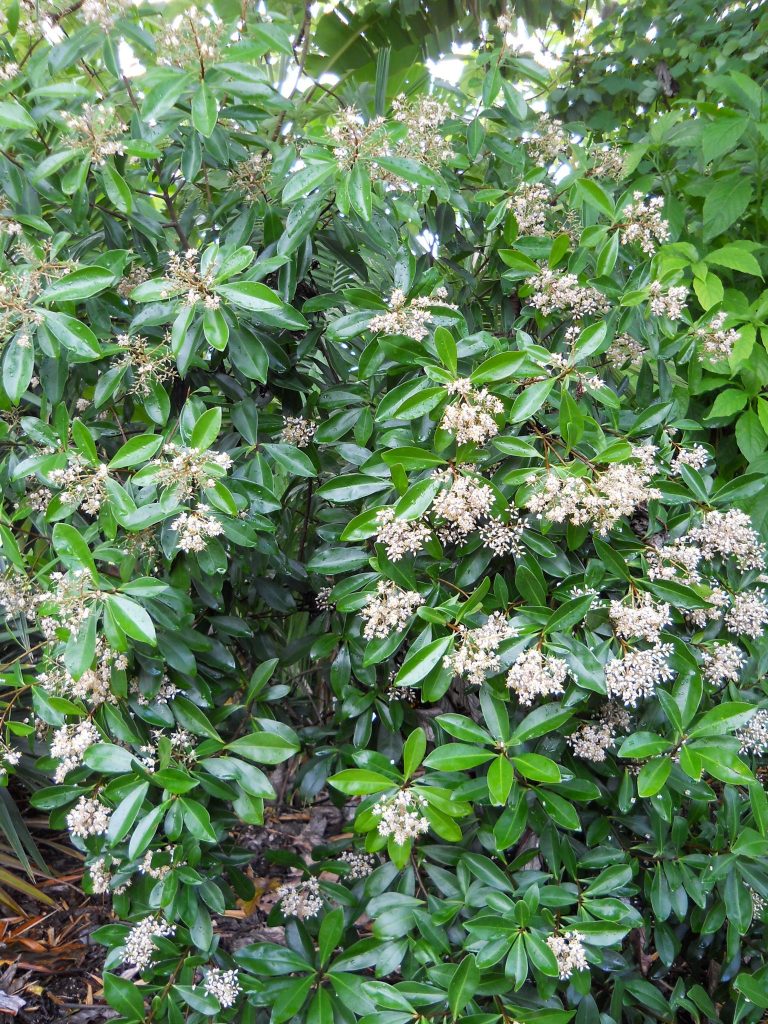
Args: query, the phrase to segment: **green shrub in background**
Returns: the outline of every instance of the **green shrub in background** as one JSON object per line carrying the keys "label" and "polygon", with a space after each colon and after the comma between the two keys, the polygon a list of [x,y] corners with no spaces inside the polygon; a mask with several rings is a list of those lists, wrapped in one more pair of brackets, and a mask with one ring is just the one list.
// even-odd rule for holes
{"label": "green shrub in background", "polygon": [[[686,225],[666,216],[662,177],[601,136],[578,135],[527,106],[544,73],[514,55],[502,20],[456,90],[430,90],[422,66],[381,50],[369,86],[327,80],[286,97],[291,61],[319,75],[328,49],[310,25],[233,8],[164,10],[90,0],[33,24],[31,7],[8,8],[0,105],[3,353],[3,762],[86,856],[86,891],[110,895],[115,920],[94,935],[106,948],[104,994],[123,1020],[400,1024],[446,1020],[540,1024],[710,1020],[758,1022],[768,1004],[763,914],[768,898],[768,809],[759,762],[767,750],[765,547],[744,508],[766,501],[764,472],[745,473],[716,439],[695,383],[720,371],[749,336],[742,316],[702,298]],[[273,848],[283,887],[268,924],[285,926],[285,944],[220,945],[218,914],[254,896],[243,829],[261,825],[273,767],[289,760],[285,798],[304,805],[330,796],[348,814],[348,837],[316,850],[310,863]],[[696,254],[710,268],[729,246]]]}
{"label": "green shrub in background", "polygon": [[[768,220],[764,182],[768,148],[766,136],[768,55],[765,48],[766,10],[763,4],[735,4],[714,15],[708,6],[695,0],[674,0],[670,4],[647,0],[618,7],[565,49],[549,98],[553,112],[581,130],[616,133],[628,144],[627,165],[642,188],[654,181],[679,235],[675,256],[691,281],[694,314],[724,311],[739,330],[739,340],[727,359],[698,368],[688,377],[694,415],[716,432],[723,459],[742,462],[763,473],[768,462],[768,429],[766,327],[768,304],[763,278],[765,237]],[[763,502],[755,511],[762,525],[766,510]]]}

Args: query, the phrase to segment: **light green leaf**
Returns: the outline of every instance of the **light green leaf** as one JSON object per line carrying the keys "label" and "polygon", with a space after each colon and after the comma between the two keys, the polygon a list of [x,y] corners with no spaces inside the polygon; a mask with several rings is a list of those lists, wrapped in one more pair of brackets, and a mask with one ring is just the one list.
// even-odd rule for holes
{"label": "light green leaf", "polygon": [[195,128],[200,134],[206,138],[210,137],[216,126],[218,114],[218,102],[204,79],[198,86],[192,98],[192,121]]}
{"label": "light green leaf", "polygon": [[135,601],[117,594],[111,594],[106,597],[107,605],[119,626],[127,636],[151,645],[156,645],[156,635],[154,626],[151,619],[145,609]]}

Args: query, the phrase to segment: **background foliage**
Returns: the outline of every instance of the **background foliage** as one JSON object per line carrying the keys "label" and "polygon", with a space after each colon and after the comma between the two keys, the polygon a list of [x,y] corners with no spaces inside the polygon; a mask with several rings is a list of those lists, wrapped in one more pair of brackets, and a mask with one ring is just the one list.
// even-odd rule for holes
{"label": "background foliage", "polygon": [[[71,6],[12,4],[5,11],[0,107],[3,560],[2,762],[15,794],[47,812],[87,857],[86,889],[110,896],[115,920],[94,935],[105,948],[104,994],[125,1021],[483,1022],[758,1021],[768,1006],[764,911],[768,899],[764,559],[766,412],[762,233],[763,53],[759,10],[737,6],[715,20],[701,4],[627,5],[596,23],[555,6],[564,58],[552,74],[515,48],[512,11],[399,3],[318,11],[282,4],[265,11],[224,3],[200,11],[89,0]],[[286,883],[268,924],[284,927],[285,945],[221,946],[216,915],[254,896],[244,830],[260,828],[279,781],[281,801],[335,801],[349,817],[347,836],[303,861],[274,847],[270,858]],[[469,37],[475,43],[458,86],[434,84],[422,61]],[[10,799],[3,817],[19,858],[36,856]]]}
{"label": "background foliage", "polygon": [[[654,175],[666,200],[666,211],[687,245],[678,248],[679,258],[689,267],[697,310],[724,309],[740,327],[740,341],[729,360],[690,382],[697,416],[718,432],[718,445],[730,459],[743,460],[761,472],[768,440],[764,388],[768,382],[765,343],[765,308],[761,257],[767,212],[762,181],[766,155],[766,75],[765,10],[761,4],[735,5],[714,18],[705,5],[685,2],[668,4],[626,4],[574,44],[567,44],[550,99],[553,110],[592,131],[618,132],[631,144],[629,168]],[[754,512],[762,519],[763,509],[755,507]]]}

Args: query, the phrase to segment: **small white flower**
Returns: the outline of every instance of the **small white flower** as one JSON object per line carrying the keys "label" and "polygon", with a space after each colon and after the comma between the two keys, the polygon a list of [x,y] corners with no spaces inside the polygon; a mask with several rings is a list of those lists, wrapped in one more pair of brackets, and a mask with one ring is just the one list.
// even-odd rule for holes
{"label": "small white flower", "polygon": [[317,423],[313,420],[302,417],[284,417],[280,439],[283,443],[290,444],[300,448],[307,447],[311,442],[317,429]]}
{"label": "small white flower", "polygon": [[665,291],[660,281],[653,281],[649,289],[649,305],[650,311],[653,315],[667,317],[671,320],[679,320],[683,314],[688,294],[687,288],[680,286],[672,286]]}
{"label": "small white flower", "polygon": [[672,680],[674,674],[668,664],[667,660],[674,650],[672,644],[660,644],[647,650],[636,650],[627,652],[622,658],[614,658],[605,665],[606,688],[608,696],[623,701],[628,707],[636,707],[639,700],[653,695],[658,684]]}
{"label": "small white flower", "polygon": [[747,636],[753,639],[759,639],[763,634],[768,623],[768,607],[762,595],[755,591],[734,595],[732,607],[725,617],[725,623],[729,631],[733,634]]}
{"label": "small white flower", "polygon": [[458,625],[458,645],[453,654],[445,657],[443,664],[457,675],[464,677],[471,685],[481,685],[487,677],[498,671],[500,666],[500,658],[497,652],[500,645],[503,641],[515,635],[515,631],[509,624],[502,612],[493,612],[482,626],[470,629],[463,624]]}
{"label": "small white flower", "polygon": [[91,836],[102,835],[106,833],[110,822],[111,811],[97,799],[81,796],[74,808],[69,811],[66,819],[68,828],[73,836],[87,838]]}
{"label": "small white flower", "polygon": [[588,965],[583,944],[583,937],[579,932],[567,932],[562,935],[552,935],[547,938],[547,944],[554,954],[558,963],[559,977],[563,980],[570,978],[575,971],[588,969]]}
{"label": "small white flower", "polygon": [[381,798],[373,807],[372,813],[380,819],[378,829],[380,835],[392,838],[396,845],[404,845],[408,840],[416,838],[429,830],[429,822],[422,812],[426,804],[425,799],[407,788],[390,797]]}
{"label": "small white flower", "polygon": [[344,851],[339,858],[340,863],[345,864],[349,869],[346,873],[345,877],[355,881],[366,877],[371,874],[376,864],[375,858],[371,855],[352,850],[353,851]]}
{"label": "small white flower", "polygon": [[561,695],[564,691],[564,686],[570,671],[566,662],[562,659],[552,656],[544,655],[535,647],[521,654],[508,673],[506,681],[508,688],[514,691],[522,705],[530,705],[539,697]]}
{"label": "small white flower", "polygon": [[727,313],[721,312],[713,317],[709,324],[696,329],[695,336],[698,340],[700,358],[703,362],[707,359],[715,361],[721,361],[729,358],[740,335],[738,331],[732,328],[726,329],[724,325],[727,318]]}
{"label": "small white flower", "polygon": [[643,594],[636,605],[626,605],[616,600],[611,601],[609,608],[609,615],[617,636],[625,639],[636,638],[644,639],[651,644],[657,644],[661,632],[670,622],[670,606],[666,603],[655,603],[648,594]]}
{"label": "small white flower", "polygon": [[323,899],[320,893],[318,880],[313,876],[294,885],[284,885],[277,890],[277,895],[280,900],[283,913],[287,916],[294,916],[302,920],[317,916],[322,908]]}
{"label": "small white flower", "polygon": [[369,596],[366,604],[361,611],[361,616],[365,622],[364,635],[367,639],[385,639],[393,633],[403,630],[418,607],[424,604],[424,598],[416,592],[402,590],[391,581],[383,580],[378,583],[376,593]]}
{"label": "small white flower", "polygon": [[223,970],[215,967],[209,968],[203,979],[203,984],[206,994],[215,997],[222,1008],[228,1008],[235,1005],[238,997],[242,990],[239,981],[239,976],[237,970]]}
{"label": "small white flower", "polygon": [[768,709],[758,709],[749,720],[746,725],[737,730],[736,735],[740,744],[740,754],[752,754],[763,757],[768,750]]}
{"label": "small white flower", "polygon": [[646,202],[641,192],[635,192],[633,196],[634,202],[623,211],[624,220],[622,225],[621,240],[623,244],[638,243],[645,254],[651,257],[656,251],[657,243],[666,241],[670,238],[669,222],[661,216],[665,201],[660,197],[652,197]]}
{"label": "small white flower", "polygon": [[168,937],[175,933],[175,926],[169,924],[160,914],[148,916],[133,926],[126,939],[124,947],[124,957],[127,962],[143,970],[152,965],[157,951],[153,940],[158,937]]}

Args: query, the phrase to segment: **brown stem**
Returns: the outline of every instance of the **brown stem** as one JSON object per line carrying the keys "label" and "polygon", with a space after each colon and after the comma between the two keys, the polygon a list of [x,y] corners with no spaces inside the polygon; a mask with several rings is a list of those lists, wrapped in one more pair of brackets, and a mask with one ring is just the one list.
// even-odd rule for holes
{"label": "brown stem", "polygon": [[304,554],[310,520],[312,499],[313,495],[313,481],[309,480],[307,491],[307,496],[304,515],[303,524],[298,557],[302,563],[304,559]]}
{"label": "brown stem", "polygon": [[[153,165],[158,181],[158,186],[167,211],[170,223],[177,235],[184,249],[190,249],[190,244],[187,235],[180,223],[171,195],[161,179],[161,165],[159,160],[152,160]],[[130,80],[123,74],[122,80],[132,106],[136,111],[140,112],[139,106],[130,84]]]}

